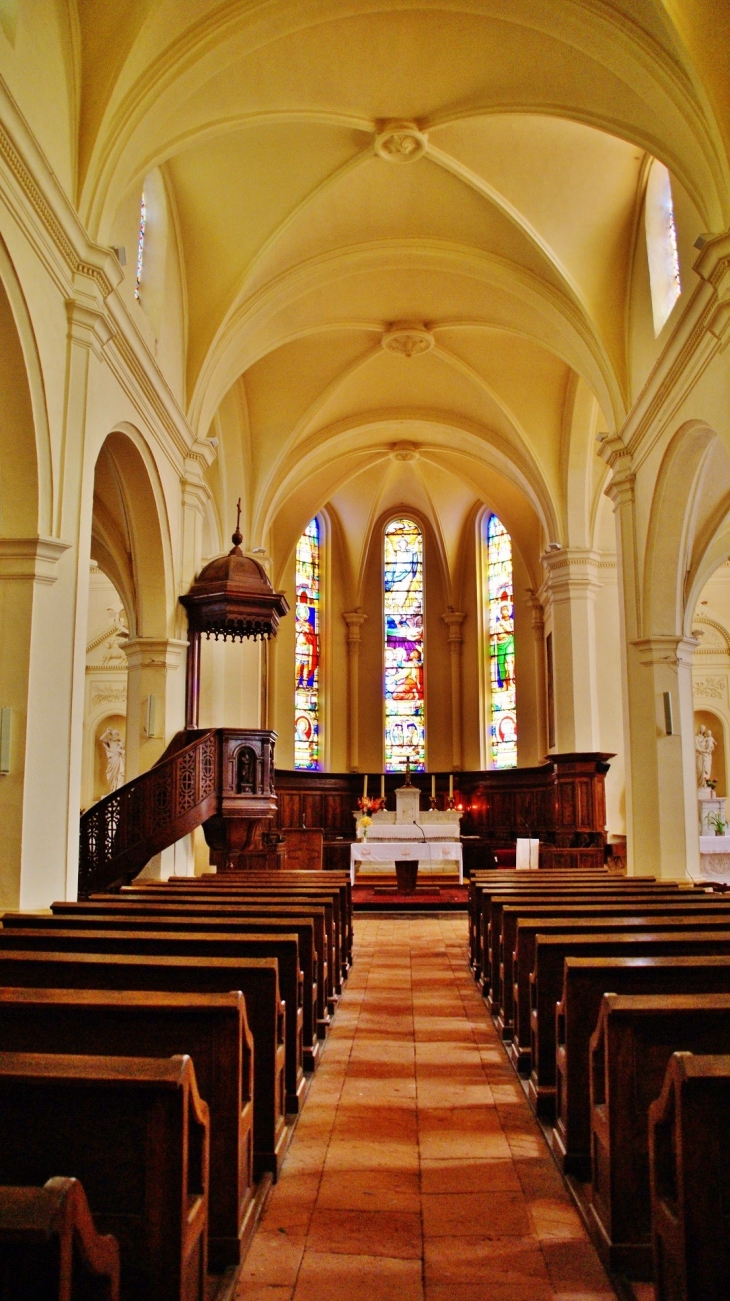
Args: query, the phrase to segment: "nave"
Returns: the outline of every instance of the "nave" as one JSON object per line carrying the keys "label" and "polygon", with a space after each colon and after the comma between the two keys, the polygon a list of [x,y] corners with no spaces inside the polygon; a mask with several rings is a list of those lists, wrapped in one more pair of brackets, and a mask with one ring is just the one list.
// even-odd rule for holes
{"label": "nave", "polygon": [[615,1295],[570,1200],[472,978],[467,959],[466,919],[461,916],[355,918],[355,961],[283,1168],[246,1260],[238,1294],[239,1301],[495,1301],[607,1301]]}

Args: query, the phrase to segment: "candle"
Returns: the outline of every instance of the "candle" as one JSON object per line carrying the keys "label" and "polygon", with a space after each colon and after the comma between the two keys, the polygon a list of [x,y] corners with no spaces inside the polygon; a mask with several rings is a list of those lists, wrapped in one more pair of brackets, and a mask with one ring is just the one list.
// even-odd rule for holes
{"label": "candle", "polygon": [[435,774],[431,774],[431,798],[435,800],[436,790],[436,783]]}
{"label": "candle", "polygon": [[380,796],[381,800],[385,801],[385,775],[381,773],[380,786]]}
{"label": "candle", "polygon": [[449,799],[453,799],[453,772],[449,776]]}
{"label": "candle", "polygon": [[367,772],[364,776],[363,787],[363,799],[367,798],[368,777]]}

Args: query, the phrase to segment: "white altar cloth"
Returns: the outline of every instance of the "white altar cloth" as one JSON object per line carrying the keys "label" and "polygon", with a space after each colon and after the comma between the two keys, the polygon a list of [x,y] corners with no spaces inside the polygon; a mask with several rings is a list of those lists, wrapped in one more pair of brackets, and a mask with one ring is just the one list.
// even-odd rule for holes
{"label": "white altar cloth", "polygon": [[730,884],[730,836],[700,835],[700,879],[726,884]]}
{"label": "white altar cloth", "polygon": [[[458,868],[459,884],[463,883],[463,863],[461,842],[456,840],[420,841],[395,839],[388,841],[375,841],[355,841],[351,846],[351,882],[355,884],[356,864],[372,865],[371,870],[375,873],[395,873],[395,861],[418,860],[420,870],[426,875]],[[412,838],[413,829],[411,824],[410,830]]]}

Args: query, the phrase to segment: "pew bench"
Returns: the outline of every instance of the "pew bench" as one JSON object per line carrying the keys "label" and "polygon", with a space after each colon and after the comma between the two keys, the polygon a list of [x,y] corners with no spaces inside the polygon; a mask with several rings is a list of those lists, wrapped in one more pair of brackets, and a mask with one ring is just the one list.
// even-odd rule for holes
{"label": "pew bench", "polygon": [[606,991],[638,996],[659,995],[665,999],[677,995],[730,994],[730,957],[715,956],[665,957],[636,958],[594,957],[569,957],[565,959],[562,994],[556,1010],[556,1120],[551,1139],[553,1151],[563,1172],[585,1182],[591,1179],[590,1135],[591,1131],[589,1076],[589,1043],[596,1026],[603,996]]}
{"label": "pew bench", "polygon": [[209,1130],[208,1108],[198,1094],[192,1060],[184,1055],[163,1059],[0,1053],[0,1184],[41,1185],[59,1169],[82,1182],[98,1232],[115,1236],[119,1245],[121,1301],[205,1301],[207,1266]]}
{"label": "pew bench", "polygon": [[712,905],[709,911],[702,907],[660,904],[647,906],[645,902],[616,906],[614,912],[590,917],[581,908],[571,913],[567,910],[552,917],[519,916],[516,925],[515,951],[513,955],[513,985],[511,1005],[513,1012],[511,1059],[519,1074],[529,1074],[532,1064],[530,1009],[530,976],[534,972],[537,935],[549,936],[575,930],[587,937],[600,934],[650,932],[654,933],[683,932],[689,927],[697,931],[724,931],[730,928],[730,911],[721,905],[719,910]]}
{"label": "pew bench", "polygon": [[730,1053],[730,995],[633,996],[604,994],[597,1024],[589,1046],[592,1172],[590,1212],[607,1268],[639,1280],[652,1278],[651,1205],[649,1170],[648,1112],[651,1103],[661,1094],[666,1069],[674,1050],[701,1053]]}
{"label": "pew bench", "polygon": [[655,1290],[656,1301],[726,1301],[730,1274],[730,1236],[728,1232],[728,1206],[730,1202],[730,1056],[700,1056],[679,1052],[670,1059],[662,1091],[649,1110],[650,1169]]}
{"label": "pew bench", "polygon": [[244,997],[240,992],[205,994],[16,988],[0,988],[0,1052],[35,1052],[120,1057],[164,1057],[187,1054],[193,1062],[198,1090],[208,1105],[210,1121],[209,1260],[213,1274],[239,1264],[253,1232],[255,1217],[253,1177],[253,1040],[247,1023]]}
{"label": "pew bench", "polygon": [[159,956],[131,954],[110,954],[66,952],[51,950],[0,950],[0,986],[41,988],[143,991],[150,990],[185,993],[225,993],[239,989],[244,995],[249,1026],[253,1037],[254,1075],[253,1135],[254,1139],[254,1177],[259,1178],[268,1170],[276,1179],[289,1137],[286,1122],[284,1069],[285,1065],[284,1008],[279,996],[278,965],[275,959],[211,957],[202,962],[199,957]]}
{"label": "pew bench", "polygon": [[143,928],[93,930],[14,926],[0,929],[0,953],[12,949],[30,950],[37,949],[82,953],[187,956],[205,960],[218,957],[242,958],[273,958],[278,964],[279,986],[285,1009],[286,1061],[285,1065],[286,1111],[292,1115],[299,1114],[308,1088],[303,1069],[303,1040],[302,978],[299,965],[297,936],[291,932],[277,935],[240,933],[233,935],[187,931],[157,932]]}
{"label": "pew bench", "polygon": [[[306,983],[309,944],[307,930],[311,923],[313,938],[312,966],[314,990],[310,1015],[306,1000],[304,1006],[304,1047],[305,1069],[314,1069],[319,1058],[322,1040],[326,1038],[331,1022],[327,1008],[328,954],[324,908],[307,904],[290,905],[282,903],[248,904],[244,902],[226,903],[216,900],[211,904],[205,901],[126,899],[121,901],[116,895],[96,896],[94,901],[57,901],[50,906],[53,916],[85,920],[99,916],[110,919],[116,917],[153,916],[177,922],[196,917],[195,929],[220,929],[227,932],[232,931],[264,928],[270,922],[277,927],[287,922],[300,937],[300,960]],[[4,916],[12,918],[17,914],[11,913]]]}
{"label": "pew bench", "polygon": [[119,1301],[119,1250],[115,1237],[97,1233],[82,1185],[76,1178],[51,1177],[42,1187],[0,1187],[0,1296],[11,1301]]}
{"label": "pew bench", "polygon": [[693,931],[690,923],[682,933],[655,933],[645,932],[586,935],[580,933],[580,923],[576,921],[573,933],[538,935],[536,939],[535,966],[530,978],[531,1002],[531,1036],[532,1066],[528,1084],[528,1099],[535,1113],[551,1125],[555,1123],[556,1093],[556,1006],[560,1000],[563,983],[563,963],[568,956],[640,957],[645,956],[730,956],[730,930]]}

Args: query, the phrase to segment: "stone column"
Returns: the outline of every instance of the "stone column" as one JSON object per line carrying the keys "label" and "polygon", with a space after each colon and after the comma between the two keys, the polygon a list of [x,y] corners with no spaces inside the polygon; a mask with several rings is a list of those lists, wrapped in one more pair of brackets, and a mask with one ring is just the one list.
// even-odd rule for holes
{"label": "stone column", "polygon": [[133,638],[124,644],[128,667],[126,751],[126,780],[130,780],[153,765],[163,752],[172,735],[183,727],[187,641],[178,639]]}
{"label": "stone column", "polygon": [[347,626],[348,678],[348,748],[349,770],[355,772],[359,772],[359,654],[361,642],[361,628],[367,616],[359,607],[353,611],[343,613],[343,618]]}
{"label": "stone column", "polygon": [[547,576],[541,590],[545,605],[552,612],[556,746],[559,752],[596,751],[599,747],[594,601],[600,585],[598,574],[599,553],[575,548],[548,552],[542,557]]}
{"label": "stone column", "polygon": [[533,589],[529,588],[527,592],[527,603],[531,609],[533,634],[535,643],[535,694],[537,717],[537,746],[540,757],[547,756],[548,750],[546,685],[546,661],[544,623],[544,613],[542,605]]}
{"label": "stone column", "polygon": [[448,642],[450,654],[451,678],[452,747],[452,767],[454,771],[461,771],[463,766],[461,653],[463,644],[462,627],[466,615],[450,607],[442,616],[448,630]]}

